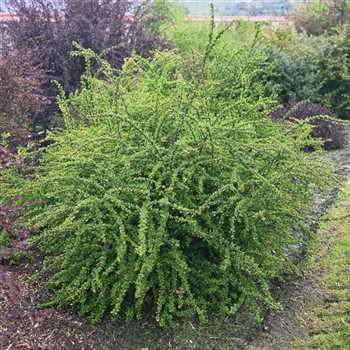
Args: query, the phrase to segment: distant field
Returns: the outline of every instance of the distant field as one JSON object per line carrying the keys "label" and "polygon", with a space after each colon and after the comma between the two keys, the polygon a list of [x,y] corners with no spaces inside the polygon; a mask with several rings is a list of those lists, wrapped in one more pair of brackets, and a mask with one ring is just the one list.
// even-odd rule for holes
{"label": "distant field", "polygon": [[[209,14],[209,9],[210,3],[213,3],[215,10],[215,14],[219,16],[283,16],[287,14],[297,5],[301,3],[304,3],[308,0],[240,0],[170,0],[170,2],[176,2],[184,6],[186,14],[190,16],[204,16]],[[0,0],[0,11],[6,11],[5,0]]]}
{"label": "distant field", "polygon": [[205,0],[179,0],[179,3],[183,4],[187,15],[194,16],[200,15],[201,16],[209,14],[209,9],[210,3],[213,3],[215,10],[215,14],[221,16],[283,16],[289,13],[293,8],[301,3],[305,3],[305,0],[299,0],[295,1],[289,0],[258,0],[254,1],[248,0],[211,0],[213,1]]}

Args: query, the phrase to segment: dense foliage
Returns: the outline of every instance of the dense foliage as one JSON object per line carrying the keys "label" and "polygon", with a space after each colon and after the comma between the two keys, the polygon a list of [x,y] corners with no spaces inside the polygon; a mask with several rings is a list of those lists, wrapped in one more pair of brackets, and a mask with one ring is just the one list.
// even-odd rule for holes
{"label": "dense foliage", "polygon": [[314,102],[320,102],[320,83],[317,76],[318,71],[317,62],[328,43],[327,39],[323,37],[311,37],[297,32],[292,24],[276,28],[269,28],[264,31],[264,43],[269,56],[269,60],[274,62],[272,69],[268,72],[267,79],[273,87],[277,88],[279,102],[282,104],[291,104],[302,101],[308,100]]}
{"label": "dense foliage", "polygon": [[[107,314],[140,317],[144,312],[153,314],[161,325],[168,325],[179,317],[197,316],[204,321],[209,314],[231,315],[243,304],[258,314],[262,307],[274,305],[269,286],[270,281],[293,269],[293,263],[285,253],[286,245],[295,241],[291,228],[303,230],[301,218],[311,198],[310,183],[322,186],[327,178],[323,165],[309,158],[301,149],[310,143],[308,125],[301,123],[283,126],[270,120],[269,111],[274,102],[270,97],[263,97],[264,83],[256,79],[266,58],[261,51],[254,48],[232,50],[214,44],[228,32],[216,33],[211,31],[206,49],[199,55],[181,56],[173,52],[158,52],[152,60],[134,56],[126,61],[121,72],[117,72],[105,61],[97,57],[90,51],[84,51],[88,69],[82,80],[81,90],[67,97],[61,96],[60,106],[65,122],[65,130],[53,136],[55,143],[44,152],[42,161],[29,178],[12,169],[2,174],[1,198],[17,198],[17,205],[27,204],[26,221],[37,234],[34,241],[45,255],[45,267],[51,274],[49,285],[55,293],[51,305],[76,308],[96,322]],[[95,59],[100,68],[95,74],[90,71],[96,66]]]}
{"label": "dense foliage", "polygon": [[270,60],[274,62],[274,67],[269,71],[268,78],[267,76],[271,88],[277,89],[278,93],[279,102],[283,104],[288,104],[306,100],[318,100],[319,96],[319,84],[316,80],[316,72],[315,63],[309,56],[304,54],[281,50],[271,48],[269,51]]}
{"label": "dense foliage", "polygon": [[[275,121],[285,121],[296,122],[302,120],[307,120],[314,126],[309,134],[315,138],[321,138],[324,142],[324,147],[326,150],[339,149],[344,147],[345,141],[344,125],[339,122],[341,121],[336,121],[334,112],[323,106],[307,102],[302,102],[283,106],[282,106],[274,110],[271,114],[271,118]],[[310,151],[310,146],[305,149]]]}
{"label": "dense foliage", "polygon": [[332,34],[314,37],[296,33],[291,26],[267,32],[265,38],[270,58],[275,64],[267,73],[267,79],[273,87],[277,87],[279,102],[283,104],[291,104],[307,100],[317,104],[325,105],[336,112],[336,116],[342,119],[348,119],[350,114],[350,88],[349,81],[350,53],[349,49],[350,41],[350,24],[345,23],[340,27],[333,30]]}
{"label": "dense foliage", "polygon": [[350,119],[350,23],[339,30],[339,33],[328,38],[328,44],[316,60],[317,64],[317,79],[320,85],[319,92],[323,99],[323,102],[336,111],[338,116],[344,119]]}
{"label": "dense foliage", "polygon": [[299,31],[303,31],[311,35],[320,35],[334,30],[339,26],[350,20],[350,4],[349,0],[311,0],[297,8],[290,16]]}
{"label": "dense foliage", "polygon": [[43,85],[47,78],[46,75],[36,57],[37,53],[25,50],[19,51],[10,51],[0,57],[0,144],[4,142],[1,138],[5,133],[9,134],[8,142],[13,146],[26,144],[28,139],[28,133],[36,119],[45,108],[49,101],[44,95],[43,89]]}
{"label": "dense foliage", "polygon": [[[150,26],[161,19],[150,15],[151,8],[147,2],[143,2],[139,7],[135,8],[133,1],[125,0],[106,0],[102,1],[88,0],[49,0],[45,1],[37,0],[26,1],[20,0],[8,0],[8,4],[19,20],[1,24],[6,27],[6,35],[14,49],[35,49],[41,60],[42,68],[50,75],[45,85],[45,95],[54,98],[57,94],[56,86],[52,84],[52,80],[58,80],[66,91],[72,92],[79,86],[81,74],[84,70],[84,61],[79,57],[70,56],[74,41],[86,48],[90,48],[99,53],[103,53],[113,67],[121,67],[125,58],[135,53],[148,57],[155,48],[161,48],[166,46],[164,40],[159,37],[155,26]],[[46,114],[40,122],[46,127],[51,124],[57,106],[53,104],[46,109]]]}

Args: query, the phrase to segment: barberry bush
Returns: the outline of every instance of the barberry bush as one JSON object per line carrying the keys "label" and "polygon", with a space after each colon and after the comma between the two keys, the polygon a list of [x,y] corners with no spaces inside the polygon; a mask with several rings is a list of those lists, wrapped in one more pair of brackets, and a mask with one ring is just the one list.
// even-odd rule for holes
{"label": "barberry bush", "polygon": [[10,50],[0,56],[0,145],[5,146],[5,137],[12,147],[26,144],[28,140],[28,134],[36,120],[45,109],[50,101],[44,94],[43,87],[47,79],[46,73],[37,57],[37,53],[30,50]]}
{"label": "barberry bush", "polygon": [[312,196],[311,186],[325,187],[330,177],[323,164],[301,151],[310,142],[308,125],[300,123],[283,126],[270,120],[269,111],[275,100],[263,96],[264,84],[255,79],[266,56],[253,46],[248,49],[227,50],[215,44],[226,32],[215,33],[213,25],[207,48],[200,54],[183,56],[173,51],[157,52],[151,60],[134,55],[125,62],[121,71],[117,71],[106,61],[88,49],[74,54],[85,57],[87,70],[82,79],[80,91],[65,97],[62,92],[59,103],[65,124],[65,130],[52,136],[56,142],[47,148],[39,165],[27,176],[21,175],[14,167],[2,174],[1,199],[16,198],[16,205],[26,204],[25,222],[34,234],[33,242],[41,251],[45,259],[45,270],[50,272],[49,286],[54,294],[48,305],[75,309],[95,322],[107,315],[131,318],[152,314],[162,327],[182,318],[196,316],[204,322],[212,314],[225,316],[234,314],[242,305],[251,309],[259,320],[261,309],[276,306],[271,294],[270,281],[296,268],[293,261],[285,254],[285,247],[297,239],[292,233],[295,229],[306,230],[301,221]]}
{"label": "barberry bush", "polygon": [[[71,92],[79,87],[81,75],[84,71],[84,60],[80,57],[73,57],[69,54],[73,49],[73,42],[77,42],[85,48],[89,48],[100,54],[104,53],[105,57],[113,67],[119,68],[123,65],[124,59],[135,53],[150,58],[154,49],[159,49],[169,46],[159,35],[156,24],[163,18],[152,14],[152,5],[150,1],[141,2],[137,7],[134,1],[128,0],[106,0],[102,1],[90,0],[32,0],[28,1],[18,0],[8,0],[7,3],[10,10],[16,15],[16,19],[1,24],[7,39],[11,47],[18,50],[35,50],[40,60],[42,67],[48,74],[44,89],[45,95],[51,98],[57,95],[56,85],[51,81],[58,81],[64,88],[66,92]],[[54,103],[47,106],[41,120],[37,120],[46,128],[59,124],[56,117],[57,107]]]}

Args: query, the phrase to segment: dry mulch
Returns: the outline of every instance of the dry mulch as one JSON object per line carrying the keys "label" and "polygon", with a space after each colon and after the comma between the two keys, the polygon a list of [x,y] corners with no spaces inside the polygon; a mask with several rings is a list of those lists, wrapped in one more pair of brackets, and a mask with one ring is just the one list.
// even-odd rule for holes
{"label": "dry mulch", "polygon": [[87,319],[81,317],[72,311],[59,310],[51,308],[40,308],[40,304],[49,300],[50,294],[47,289],[43,278],[33,278],[41,268],[41,258],[34,250],[31,256],[13,266],[0,262],[0,350],[117,350],[186,349],[182,347],[177,347],[167,332],[161,332],[153,320],[145,320],[141,322],[126,323],[122,320],[118,321],[106,320],[96,325],[89,323]]}
{"label": "dry mulch", "polygon": [[34,281],[29,282],[31,274],[35,271],[32,264],[28,262],[20,267],[12,266],[0,265],[0,269],[2,277],[0,287],[0,347],[2,350],[19,349],[35,349],[39,350],[74,349],[84,350],[85,349],[97,349],[99,340],[95,335],[96,331],[96,327],[87,323],[86,321],[71,313],[50,309],[40,309],[36,306],[45,298],[46,291],[40,287],[39,283]]}

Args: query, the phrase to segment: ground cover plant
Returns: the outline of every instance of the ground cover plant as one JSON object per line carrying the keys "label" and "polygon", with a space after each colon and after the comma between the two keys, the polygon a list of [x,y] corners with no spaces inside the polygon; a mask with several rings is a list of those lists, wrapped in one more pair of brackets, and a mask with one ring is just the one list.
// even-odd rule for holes
{"label": "ground cover plant", "polygon": [[227,34],[227,28],[217,34],[212,23],[207,44],[201,53],[182,55],[173,51],[159,52],[151,59],[134,56],[126,61],[121,71],[117,71],[107,62],[88,49],[74,54],[86,60],[86,72],[81,81],[81,89],[67,97],[62,94],[59,103],[65,124],[64,130],[52,136],[55,142],[44,153],[39,165],[25,176],[15,167],[1,173],[1,201],[16,198],[16,205],[26,205],[25,222],[35,234],[34,242],[45,258],[45,268],[51,276],[48,283],[53,292],[53,298],[48,305],[74,308],[96,322],[106,315],[136,317],[151,313],[162,326],[171,324],[179,318],[196,316],[204,322],[211,314],[232,315],[243,305],[251,309],[259,320],[263,308],[276,306],[270,292],[270,282],[295,268],[295,264],[285,253],[286,246],[298,240],[291,229],[306,231],[301,221],[312,197],[311,184],[323,188],[330,177],[323,164],[300,151],[312,141],[309,136],[310,126],[303,122],[286,126],[271,121],[269,111],[275,103],[273,98],[264,96],[264,82],[256,79],[267,56],[255,47],[256,39],[249,48],[228,49],[218,41]]}

